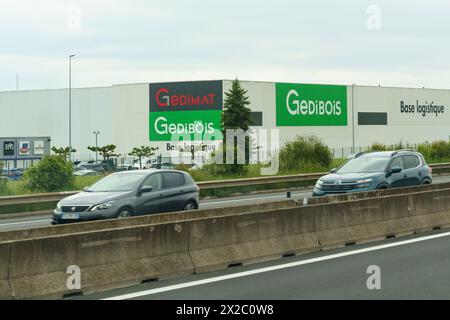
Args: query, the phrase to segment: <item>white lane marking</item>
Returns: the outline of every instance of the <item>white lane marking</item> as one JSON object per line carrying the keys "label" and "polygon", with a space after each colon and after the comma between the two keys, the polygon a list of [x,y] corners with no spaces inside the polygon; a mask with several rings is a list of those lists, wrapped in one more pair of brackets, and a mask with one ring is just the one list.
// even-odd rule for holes
{"label": "white lane marking", "polygon": [[0,226],[16,225],[25,224],[30,224],[38,222],[49,222],[53,220],[49,219],[42,219],[40,220],[32,220],[20,222],[3,223],[0,224]]}
{"label": "white lane marking", "polygon": [[273,271],[309,264],[334,259],[358,254],[395,247],[430,240],[450,236],[450,232],[434,235],[433,235],[387,244],[340,253],[300,261],[274,266],[268,267],[242,272],[200,280],[174,285],[127,294],[106,298],[101,300],[122,300],[135,298],[179,289],[207,284],[251,275]]}
{"label": "white lane marking", "polygon": [[[286,194],[280,194],[282,195],[277,195],[263,196],[256,198],[251,198],[233,199],[220,201],[208,202],[204,203],[200,203],[200,206],[211,205],[232,202],[250,201],[257,200],[262,200],[270,198],[286,198],[287,200]],[[294,194],[290,195],[293,197],[301,195],[310,195],[312,192],[313,191],[309,192]]]}

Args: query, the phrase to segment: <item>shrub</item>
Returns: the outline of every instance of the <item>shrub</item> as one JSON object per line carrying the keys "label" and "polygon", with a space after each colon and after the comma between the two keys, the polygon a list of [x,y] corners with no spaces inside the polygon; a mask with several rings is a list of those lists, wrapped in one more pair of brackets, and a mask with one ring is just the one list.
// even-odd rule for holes
{"label": "shrub", "polygon": [[374,142],[370,148],[370,151],[387,151],[388,149],[389,148],[385,145],[381,143],[375,142]]}
{"label": "shrub", "polygon": [[[6,194],[7,192],[7,181],[5,176],[0,175],[0,195]],[[0,160],[0,174],[2,173],[3,169],[3,164]]]}
{"label": "shrub", "polygon": [[289,142],[280,150],[279,155],[280,167],[281,171],[311,171],[317,169],[328,169],[332,161],[332,156],[328,147],[318,138],[314,136],[297,136],[294,140]]}
{"label": "shrub", "polygon": [[436,160],[448,158],[450,157],[450,145],[447,141],[441,140],[437,141],[433,141],[429,148],[429,153],[428,155],[431,160]]}
{"label": "shrub", "polygon": [[430,149],[431,149],[429,144],[422,143],[417,146],[416,150],[424,156],[427,161],[431,160],[430,157]]}
{"label": "shrub", "polygon": [[181,163],[176,165],[175,164],[175,169],[181,171],[190,172],[190,166],[183,163]]}
{"label": "shrub", "polygon": [[74,188],[74,182],[73,169],[71,163],[65,161],[62,157],[53,155],[44,157],[38,164],[26,170],[24,175],[26,180],[25,185],[28,190],[35,192],[53,192],[67,190]]}

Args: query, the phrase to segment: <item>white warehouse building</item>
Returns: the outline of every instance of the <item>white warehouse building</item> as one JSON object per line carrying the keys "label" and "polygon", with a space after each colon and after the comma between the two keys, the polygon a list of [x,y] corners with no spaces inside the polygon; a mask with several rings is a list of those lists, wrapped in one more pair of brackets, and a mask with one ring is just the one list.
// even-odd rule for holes
{"label": "white warehouse building", "polygon": [[[247,89],[254,121],[254,128],[279,130],[279,146],[299,135],[315,134],[337,152],[337,156],[349,154],[352,148],[368,147],[374,143],[395,144],[400,142],[413,144],[442,139],[450,139],[450,90],[415,88],[402,88],[338,85],[302,84],[241,81],[242,88]],[[95,154],[86,148],[95,144],[94,131],[99,131],[98,145],[116,144],[118,153],[125,156],[136,146],[147,145],[158,147],[161,154],[168,156],[175,143],[172,133],[192,133],[192,139],[207,149],[213,144],[211,134],[213,129],[220,130],[220,117],[226,92],[231,88],[232,81],[228,80],[206,81],[116,85],[110,87],[80,88],[72,89],[71,99],[72,103],[72,145],[77,151],[74,158],[84,160],[92,159]],[[0,122],[0,137],[50,137],[51,146],[69,146],[69,93],[67,89],[43,90],[0,92],[1,117]],[[0,159],[5,151],[1,140]]]}

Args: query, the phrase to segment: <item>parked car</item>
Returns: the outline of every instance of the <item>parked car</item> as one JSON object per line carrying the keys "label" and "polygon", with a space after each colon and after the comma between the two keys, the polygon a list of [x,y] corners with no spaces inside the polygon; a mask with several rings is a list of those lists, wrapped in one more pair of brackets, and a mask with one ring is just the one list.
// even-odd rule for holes
{"label": "parked car", "polygon": [[77,222],[101,219],[122,218],[141,215],[165,212],[197,209],[199,205],[199,189],[190,175],[186,172],[173,170],[151,170],[136,170],[119,172],[107,176],[78,194],[65,198],[58,203],[54,211],[52,224],[57,224],[71,222]]}
{"label": "parked car", "polygon": [[81,170],[93,170],[98,172],[102,172],[106,170],[104,168],[102,165],[101,161],[96,161],[98,162],[92,161],[85,161],[80,163],[74,167],[76,171]]}
{"label": "parked car", "polygon": [[137,160],[133,159],[126,159],[122,162],[120,161],[117,166],[117,171],[133,170],[134,168],[134,166]]}
{"label": "parked car", "polygon": [[20,180],[23,176],[25,169],[21,168],[15,168],[5,169],[4,167],[2,174],[2,175],[6,177],[7,180],[10,180],[15,181]]}
{"label": "parked car", "polygon": [[98,171],[86,169],[82,169],[84,170],[79,170],[74,172],[73,175],[78,176],[98,176],[102,174]]}
{"label": "parked car", "polygon": [[422,154],[412,150],[400,150],[394,151],[360,153],[356,155],[351,159],[346,162],[340,167],[332,170],[330,174],[324,176],[319,179],[316,184],[313,192],[313,196],[320,196],[333,194],[368,191],[370,190],[412,186],[432,183],[432,169],[427,164]]}
{"label": "parked car", "polygon": [[[133,166],[134,169],[136,170],[145,169],[156,168],[155,165],[157,162],[157,158],[153,157],[154,158],[142,158],[140,163],[138,158],[137,160],[136,160]],[[141,166],[142,164],[142,168]]]}

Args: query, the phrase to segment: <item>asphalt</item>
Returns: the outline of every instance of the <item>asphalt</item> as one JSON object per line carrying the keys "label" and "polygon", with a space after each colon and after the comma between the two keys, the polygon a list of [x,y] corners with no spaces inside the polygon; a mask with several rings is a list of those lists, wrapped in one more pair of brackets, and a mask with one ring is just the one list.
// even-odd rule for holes
{"label": "asphalt", "polygon": [[[348,300],[371,299],[450,299],[450,232],[442,232],[431,233],[386,240],[364,245],[356,245],[339,249],[281,259],[273,262],[230,268],[224,271],[193,275],[178,279],[144,284],[137,286],[109,291],[102,293],[75,297],[71,299],[128,299],[151,300],[275,300],[342,299]],[[368,267],[374,265],[380,268],[380,289],[368,290],[367,281],[372,274],[367,273]]]}

